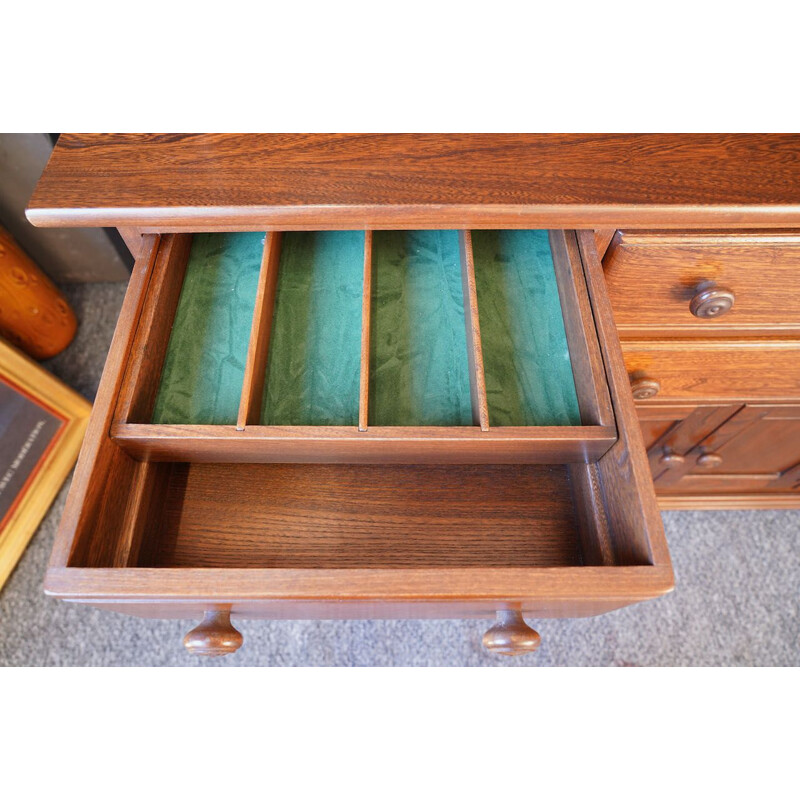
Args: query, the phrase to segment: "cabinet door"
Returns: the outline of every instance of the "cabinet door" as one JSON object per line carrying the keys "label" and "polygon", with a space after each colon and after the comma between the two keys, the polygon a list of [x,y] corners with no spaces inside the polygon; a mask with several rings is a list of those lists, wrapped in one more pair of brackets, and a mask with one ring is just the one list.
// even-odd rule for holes
{"label": "cabinet door", "polygon": [[740,404],[717,405],[673,404],[662,406],[643,404],[637,410],[656,490],[672,485],[686,472],[690,452],[744,407]]}
{"label": "cabinet door", "polygon": [[[681,457],[659,475],[656,485],[660,490],[679,493],[792,492],[800,490],[800,405],[754,405],[743,406],[727,420],[702,437],[689,449],[684,451],[679,427],[664,435],[651,450],[651,466],[656,455],[668,464],[673,451]],[[693,412],[687,422],[698,412]]]}

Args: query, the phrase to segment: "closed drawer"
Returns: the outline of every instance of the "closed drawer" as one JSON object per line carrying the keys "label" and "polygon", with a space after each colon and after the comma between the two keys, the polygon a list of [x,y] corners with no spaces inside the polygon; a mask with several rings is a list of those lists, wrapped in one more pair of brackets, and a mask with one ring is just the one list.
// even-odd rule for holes
{"label": "closed drawer", "polygon": [[[245,617],[472,616],[527,613],[536,616],[578,616],[600,613],[670,591],[672,572],[641,438],[591,234],[568,232],[348,232],[151,236],[134,270],[51,562],[45,589],[56,596],[146,616],[192,617],[205,613]],[[504,648],[504,628],[490,637],[490,645]]]}
{"label": "closed drawer", "polygon": [[604,258],[604,273],[618,328],[623,339],[640,336],[691,336],[800,335],[800,233],[714,233],[620,232],[616,236]]}
{"label": "closed drawer", "polygon": [[800,342],[747,341],[708,341],[686,340],[682,341],[648,342],[626,341],[622,344],[625,362],[635,399],[643,402],[666,399],[713,400],[759,399],[790,400],[800,398]]}

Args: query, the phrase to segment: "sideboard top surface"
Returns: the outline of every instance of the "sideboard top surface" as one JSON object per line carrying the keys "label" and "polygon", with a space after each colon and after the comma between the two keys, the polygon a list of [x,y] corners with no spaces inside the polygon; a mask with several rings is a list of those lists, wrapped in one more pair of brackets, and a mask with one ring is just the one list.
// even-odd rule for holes
{"label": "sideboard top surface", "polygon": [[133,226],[144,232],[191,230],[471,227],[519,228],[528,227],[775,227],[800,225],[800,134],[62,134],[30,203],[27,216],[35,226]]}

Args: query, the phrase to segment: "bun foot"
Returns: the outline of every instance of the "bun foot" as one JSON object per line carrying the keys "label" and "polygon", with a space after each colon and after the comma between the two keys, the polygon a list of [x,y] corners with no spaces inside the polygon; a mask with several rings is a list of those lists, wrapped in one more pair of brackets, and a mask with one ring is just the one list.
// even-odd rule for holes
{"label": "bun foot", "polygon": [[484,647],[494,654],[509,656],[515,656],[533,652],[538,648],[541,642],[541,637],[537,632],[525,623],[519,610],[504,609],[497,611],[497,622],[484,634],[483,641]]}
{"label": "bun foot", "polygon": [[206,611],[202,622],[196,627],[187,633],[183,641],[184,645],[189,652],[196,655],[213,657],[220,656],[235,652],[242,646],[243,640],[242,634],[232,626],[230,619],[230,611]]}

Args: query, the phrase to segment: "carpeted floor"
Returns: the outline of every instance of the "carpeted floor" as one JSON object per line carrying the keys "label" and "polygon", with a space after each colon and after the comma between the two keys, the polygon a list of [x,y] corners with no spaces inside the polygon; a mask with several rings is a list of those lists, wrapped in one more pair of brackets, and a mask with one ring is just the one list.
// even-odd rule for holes
{"label": "carpeted floor", "polygon": [[[45,598],[40,587],[66,495],[65,485],[0,596],[0,666],[516,666],[690,666],[800,666],[800,511],[670,512],[664,518],[677,577],[677,590],[664,598],[591,619],[532,621],[544,640],[538,653],[512,660],[485,654],[479,641],[487,625],[485,621],[396,621],[236,622],[246,638],[242,650],[223,659],[203,660],[187,655],[180,644],[187,622],[141,620]],[[45,366],[89,398],[94,396],[125,288],[121,283],[63,286],[82,323],[74,344]]]}

